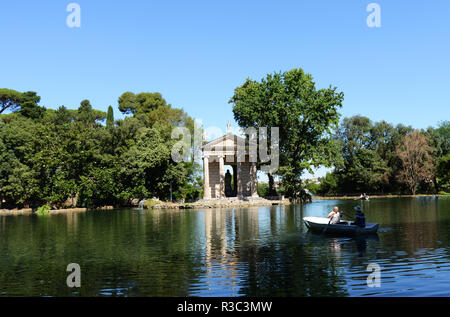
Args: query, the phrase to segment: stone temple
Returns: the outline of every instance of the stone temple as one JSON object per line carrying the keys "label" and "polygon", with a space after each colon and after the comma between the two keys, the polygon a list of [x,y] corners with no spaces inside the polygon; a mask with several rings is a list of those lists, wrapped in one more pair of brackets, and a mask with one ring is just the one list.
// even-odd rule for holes
{"label": "stone temple", "polygon": [[257,145],[250,145],[247,140],[231,133],[230,123],[228,123],[226,135],[211,141],[202,146],[203,158],[204,199],[222,199],[230,197],[235,197],[239,199],[258,198],[257,189],[257,171],[256,160],[251,158],[250,153],[256,153],[256,149],[251,148]]}

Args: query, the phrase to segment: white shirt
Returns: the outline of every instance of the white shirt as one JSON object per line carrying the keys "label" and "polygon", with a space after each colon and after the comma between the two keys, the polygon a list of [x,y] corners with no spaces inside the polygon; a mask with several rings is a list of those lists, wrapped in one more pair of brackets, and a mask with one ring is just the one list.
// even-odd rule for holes
{"label": "white shirt", "polygon": [[334,224],[338,224],[340,221],[340,212],[334,213],[333,211],[333,216],[331,218],[331,222],[329,223]]}

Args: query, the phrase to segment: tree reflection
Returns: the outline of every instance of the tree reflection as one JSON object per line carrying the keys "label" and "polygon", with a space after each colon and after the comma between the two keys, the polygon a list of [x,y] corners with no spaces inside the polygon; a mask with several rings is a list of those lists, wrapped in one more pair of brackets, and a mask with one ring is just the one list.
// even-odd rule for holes
{"label": "tree reflection", "polygon": [[[201,259],[196,255],[202,253],[201,244],[191,244],[200,236],[194,213],[164,212],[150,212],[142,214],[130,211],[109,211],[107,212],[90,212],[83,214],[40,217],[1,218],[7,222],[6,229],[0,232],[0,267],[0,294],[12,296],[69,296],[73,295],[90,296],[106,295],[149,296],[189,296],[191,285],[199,282]],[[81,289],[71,289],[66,286],[66,266],[70,263],[79,263],[82,271]]]}

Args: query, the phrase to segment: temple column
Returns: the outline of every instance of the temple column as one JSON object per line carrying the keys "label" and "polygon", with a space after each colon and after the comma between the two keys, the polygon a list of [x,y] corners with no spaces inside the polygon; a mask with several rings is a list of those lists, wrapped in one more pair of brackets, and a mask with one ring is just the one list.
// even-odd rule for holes
{"label": "temple column", "polygon": [[236,171],[237,175],[236,180],[237,178],[237,196],[240,200],[242,197],[242,188],[241,173],[241,165],[242,163],[238,161]]}
{"label": "temple column", "polygon": [[204,199],[210,199],[211,197],[211,193],[209,183],[209,162],[208,157],[204,157],[203,159],[204,175]]}
{"label": "temple column", "polygon": [[253,162],[251,164],[250,176],[251,180],[251,196],[254,197],[258,197],[257,188],[257,169],[256,164],[257,163]]}
{"label": "temple column", "polygon": [[237,196],[237,165],[234,165],[232,166],[233,170],[233,196]]}
{"label": "temple column", "polygon": [[220,195],[219,193],[220,198],[226,197],[225,196],[225,190],[224,173],[224,158],[223,156],[219,156],[219,166],[220,184]]}

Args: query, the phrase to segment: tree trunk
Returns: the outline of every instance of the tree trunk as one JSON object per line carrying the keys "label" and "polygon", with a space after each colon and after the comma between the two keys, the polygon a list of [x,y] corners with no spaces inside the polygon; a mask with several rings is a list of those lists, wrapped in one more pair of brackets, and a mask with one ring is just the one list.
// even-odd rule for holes
{"label": "tree trunk", "polygon": [[439,192],[439,184],[438,184],[436,176],[433,177],[433,182],[434,186],[435,194],[438,194]]}

